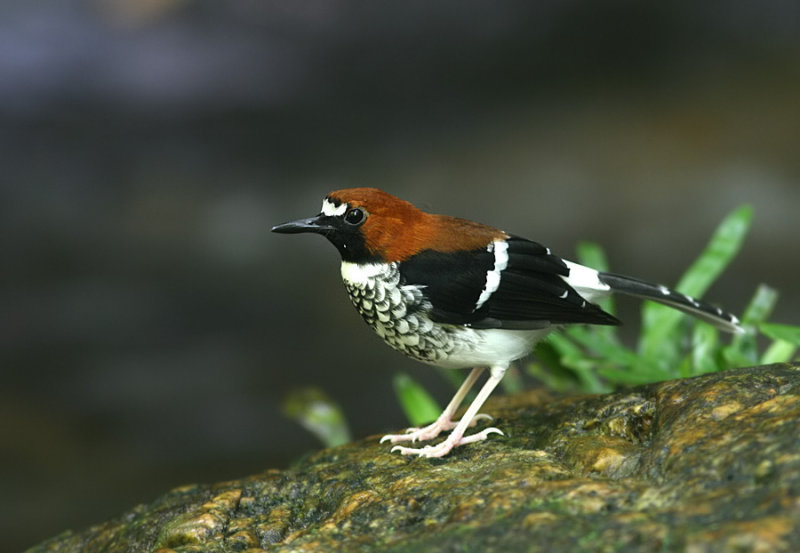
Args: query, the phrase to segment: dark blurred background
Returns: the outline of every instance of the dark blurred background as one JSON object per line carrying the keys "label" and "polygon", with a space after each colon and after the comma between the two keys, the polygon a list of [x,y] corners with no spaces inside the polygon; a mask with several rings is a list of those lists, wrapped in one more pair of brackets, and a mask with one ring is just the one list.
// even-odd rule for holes
{"label": "dark blurred background", "polygon": [[[318,212],[323,194],[340,187],[376,185],[428,209],[476,219],[544,242],[567,257],[581,238],[604,244],[614,270],[673,285],[726,213],[745,201],[755,206],[756,222],[742,254],[707,297],[739,313],[760,281],[783,291],[773,320],[797,324],[800,179],[800,5],[796,2],[425,2],[211,0],[5,0],[0,6],[0,276],[0,541],[0,550],[18,550],[61,531],[103,521],[182,483],[220,481],[287,464],[319,444],[280,412],[280,401],[296,386],[317,385],[343,406],[356,438],[405,426],[390,385],[394,371],[408,371],[445,402],[450,391],[440,375],[389,350],[362,323],[340,286],[337,252],[321,238],[271,235],[270,225]],[[630,303],[624,316],[636,320],[639,306]]]}

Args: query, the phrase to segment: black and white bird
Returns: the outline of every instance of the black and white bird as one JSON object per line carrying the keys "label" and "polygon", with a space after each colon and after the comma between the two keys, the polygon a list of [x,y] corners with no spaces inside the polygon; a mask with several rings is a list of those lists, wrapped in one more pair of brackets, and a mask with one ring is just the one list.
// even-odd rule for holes
{"label": "black and white bird", "polygon": [[[528,354],[536,343],[557,327],[568,324],[617,325],[620,321],[592,302],[614,292],[659,302],[687,313],[728,332],[742,332],[738,319],[714,306],[659,285],[616,274],[598,271],[558,257],[543,245],[473,221],[423,212],[405,201],[375,188],[354,188],[331,192],[323,201],[321,212],[316,216],[275,226],[274,233],[321,233],[339,250],[342,259],[341,274],[349,297],[365,321],[391,347],[420,362],[447,368],[473,368],[440,417],[432,425],[381,438],[394,443],[433,439],[444,431],[453,430],[443,442],[419,448],[396,446],[391,450],[428,457],[442,457],[457,446],[483,440],[491,433],[503,433],[493,426],[468,436],[465,431],[481,418],[492,418],[477,412],[503,377],[511,362]],[[486,367],[491,374],[459,422],[452,417]]]}

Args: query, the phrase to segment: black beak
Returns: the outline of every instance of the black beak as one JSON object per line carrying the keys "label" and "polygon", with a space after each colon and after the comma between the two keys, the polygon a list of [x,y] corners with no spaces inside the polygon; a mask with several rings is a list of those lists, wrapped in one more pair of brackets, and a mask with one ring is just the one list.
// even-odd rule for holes
{"label": "black beak", "polygon": [[330,217],[323,215],[284,223],[272,227],[271,231],[273,232],[290,234],[311,232],[316,233],[325,233],[334,229],[330,222]]}

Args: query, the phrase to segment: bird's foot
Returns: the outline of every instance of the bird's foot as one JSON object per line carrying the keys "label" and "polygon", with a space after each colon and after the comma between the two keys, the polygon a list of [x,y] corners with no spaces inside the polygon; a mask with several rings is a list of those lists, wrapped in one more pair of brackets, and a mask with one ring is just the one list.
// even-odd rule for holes
{"label": "bird's foot", "polygon": [[[450,417],[442,416],[433,423],[424,427],[418,428],[415,427],[406,429],[405,433],[401,434],[392,434],[386,435],[381,438],[380,443],[388,441],[392,443],[396,443],[406,441],[412,442],[429,440],[435,438],[442,432],[455,428],[459,421],[452,421]],[[492,420],[492,416],[485,414],[477,414],[469,424],[470,427],[474,426],[479,420]],[[397,449],[393,447],[392,451]]]}
{"label": "bird's foot", "polygon": [[420,457],[432,458],[436,458],[445,456],[455,447],[466,444],[485,440],[489,434],[494,433],[504,435],[502,431],[493,427],[485,429],[478,433],[467,436],[455,436],[455,432],[442,442],[432,446],[428,445],[421,448],[412,448],[401,446],[396,446],[391,449],[392,452],[397,451],[403,455],[416,455]]}

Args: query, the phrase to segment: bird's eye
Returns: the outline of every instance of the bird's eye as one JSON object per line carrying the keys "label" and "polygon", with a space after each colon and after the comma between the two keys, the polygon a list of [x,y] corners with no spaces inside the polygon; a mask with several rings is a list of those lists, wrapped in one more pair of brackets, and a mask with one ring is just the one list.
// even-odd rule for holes
{"label": "bird's eye", "polygon": [[360,208],[352,208],[346,212],[344,217],[344,221],[349,224],[354,226],[359,225],[364,222],[367,216],[366,212]]}

